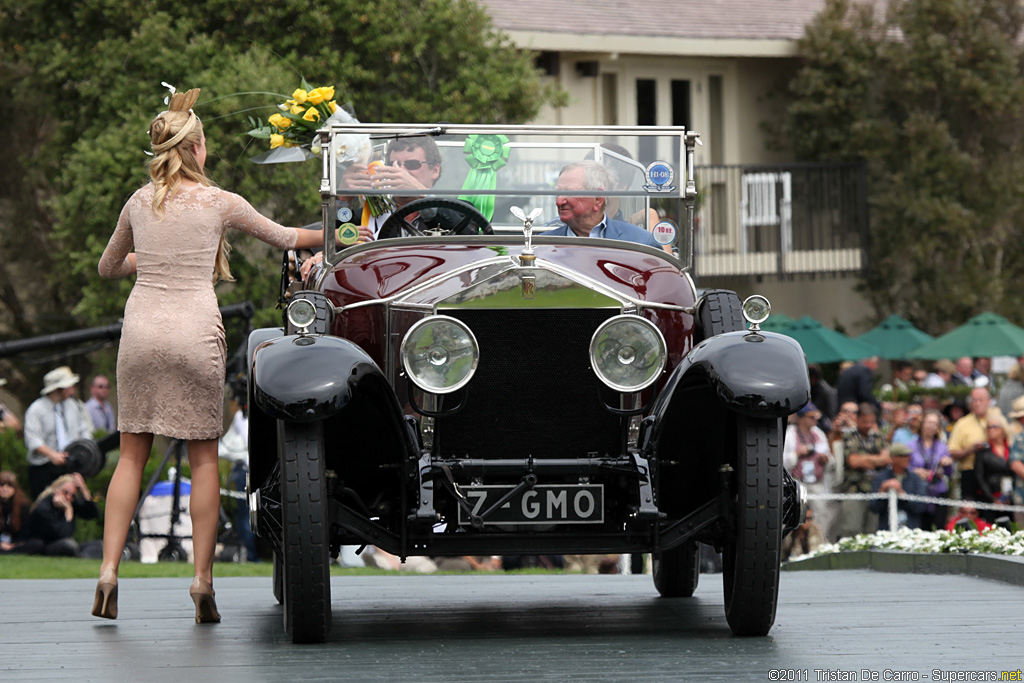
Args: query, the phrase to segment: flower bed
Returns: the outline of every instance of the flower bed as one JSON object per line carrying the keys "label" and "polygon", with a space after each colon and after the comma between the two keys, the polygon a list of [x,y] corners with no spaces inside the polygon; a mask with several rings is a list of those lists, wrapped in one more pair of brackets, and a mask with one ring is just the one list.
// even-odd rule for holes
{"label": "flower bed", "polygon": [[1024,556],[1024,531],[1010,532],[997,526],[981,533],[973,530],[962,532],[942,531],[930,531],[902,528],[895,532],[883,531],[840,539],[837,543],[824,545],[815,551],[794,560],[830,554],[844,551],[867,550],[893,550],[916,553],[970,553]]}

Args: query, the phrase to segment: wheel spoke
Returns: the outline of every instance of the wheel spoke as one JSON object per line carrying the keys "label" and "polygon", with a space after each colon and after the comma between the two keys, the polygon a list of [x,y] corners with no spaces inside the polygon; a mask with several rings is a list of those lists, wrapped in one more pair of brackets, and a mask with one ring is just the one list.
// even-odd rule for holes
{"label": "wheel spoke", "polygon": [[403,217],[401,220],[402,229],[408,233],[415,236],[422,236],[423,234],[418,228],[414,226],[412,222]]}

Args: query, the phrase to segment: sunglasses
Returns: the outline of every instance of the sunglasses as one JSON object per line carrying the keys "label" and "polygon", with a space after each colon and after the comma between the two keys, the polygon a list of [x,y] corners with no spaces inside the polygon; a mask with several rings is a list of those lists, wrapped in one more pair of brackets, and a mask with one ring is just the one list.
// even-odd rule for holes
{"label": "sunglasses", "polygon": [[391,162],[394,166],[403,167],[411,171],[415,171],[419,169],[424,165],[432,165],[431,162],[426,162],[413,159],[412,160],[400,161],[393,161]]}

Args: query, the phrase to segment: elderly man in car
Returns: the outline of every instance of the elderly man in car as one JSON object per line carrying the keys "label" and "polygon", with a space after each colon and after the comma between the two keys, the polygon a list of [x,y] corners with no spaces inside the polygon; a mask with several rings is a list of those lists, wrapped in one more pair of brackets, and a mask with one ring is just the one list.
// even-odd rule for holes
{"label": "elderly man in car", "polygon": [[626,222],[610,219],[605,212],[607,198],[599,196],[581,196],[572,193],[581,192],[594,193],[614,188],[615,181],[605,167],[595,161],[581,161],[568,164],[561,170],[555,189],[565,193],[556,197],[556,205],[559,217],[563,224],[558,228],[543,234],[551,236],[599,237],[629,241],[647,245],[661,249],[661,245],[656,242],[650,232]]}

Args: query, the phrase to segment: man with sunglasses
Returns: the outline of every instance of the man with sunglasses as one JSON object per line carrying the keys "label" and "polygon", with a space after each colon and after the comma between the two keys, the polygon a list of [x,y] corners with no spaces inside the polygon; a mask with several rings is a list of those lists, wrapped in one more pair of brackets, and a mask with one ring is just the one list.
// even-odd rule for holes
{"label": "man with sunglasses", "polygon": [[[425,192],[434,186],[441,174],[441,156],[437,146],[431,137],[416,137],[399,138],[392,140],[387,149],[385,164],[365,170],[363,177],[352,181],[351,186],[355,188],[377,188],[384,187],[394,190],[421,190]],[[365,227],[359,230],[365,239],[371,236],[376,239],[382,227],[392,213],[386,213],[379,216],[371,216]],[[396,195],[393,199],[396,207],[400,208],[413,201],[421,198],[421,196]],[[406,219],[413,223],[417,218],[416,214],[412,214]]]}
{"label": "man with sunglasses", "polygon": [[[371,168],[354,164],[346,173],[344,186],[355,189],[376,189],[382,187],[398,190],[430,190],[441,175],[441,156],[435,141],[429,137],[394,138],[388,146],[385,163]],[[390,216],[391,211],[377,216],[370,216],[365,224],[359,226],[360,242],[376,240],[381,228]],[[300,275],[304,280],[313,268],[321,265],[323,257],[321,253],[316,253],[301,264]],[[421,198],[421,196],[395,196],[393,200],[397,209],[411,202]],[[405,217],[411,223],[417,221],[417,213]]]}

